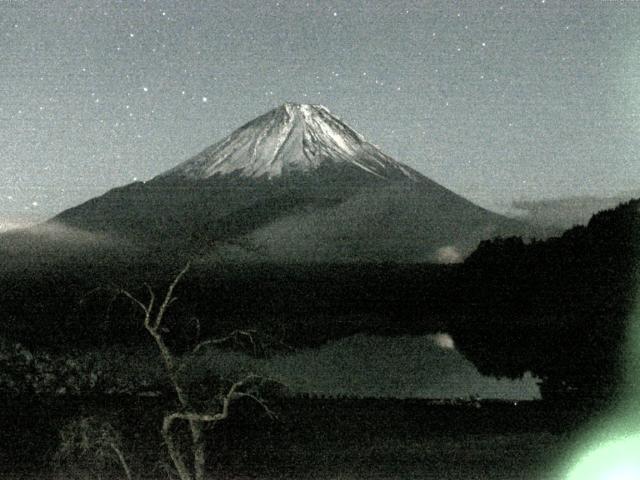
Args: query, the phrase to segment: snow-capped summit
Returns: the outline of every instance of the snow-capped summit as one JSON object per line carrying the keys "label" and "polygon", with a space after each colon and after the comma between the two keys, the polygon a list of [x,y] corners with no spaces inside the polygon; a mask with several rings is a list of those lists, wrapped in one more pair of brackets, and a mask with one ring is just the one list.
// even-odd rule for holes
{"label": "snow-capped summit", "polygon": [[165,173],[161,177],[184,177],[192,179],[204,179],[217,175],[233,174],[254,178],[272,178],[294,172],[311,172],[331,161],[335,164],[346,163],[357,167],[368,174],[383,179],[397,179],[401,177],[415,181],[422,177],[419,173],[399,163],[386,155],[321,105],[286,103],[239,128],[226,138],[203,151],[199,154]]}

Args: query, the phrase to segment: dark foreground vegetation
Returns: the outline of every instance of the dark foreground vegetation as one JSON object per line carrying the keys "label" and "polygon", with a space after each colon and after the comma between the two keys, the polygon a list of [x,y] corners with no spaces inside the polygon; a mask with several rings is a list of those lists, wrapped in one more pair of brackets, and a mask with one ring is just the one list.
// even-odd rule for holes
{"label": "dark foreground vegetation", "polygon": [[[160,435],[161,421],[171,415],[199,432],[195,441],[174,428],[176,451],[207,452],[208,474],[232,478],[550,478],[540,474],[561,456],[564,432],[570,432],[619,396],[624,371],[625,349],[639,276],[640,200],[595,215],[586,227],[576,227],[548,241],[525,241],[517,237],[485,241],[462,265],[343,264],[339,265],[230,265],[196,262],[177,286],[176,263],[65,263],[28,270],[3,270],[0,279],[3,314],[0,356],[0,392],[4,395],[1,432],[2,458],[8,477],[23,471],[34,477],[57,470],[60,478],[84,478],[104,468],[102,478],[122,474],[112,456],[144,478],[172,478],[167,438]],[[213,338],[230,338],[229,346],[261,357],[357,333],[384,335],[451,332],[457,347],[486,375],[517,377],[528,371],[540,379],[544,402],[517,404],[498,403],[443,405],[407,400],[335,400],[286,397],[272,385],[257,397],[253,390],[239,391],[217,372],[183,371],[182,362]],[[233,414],[218,423],[210,414],[234,397]],[[175,286],[175,298],[167,294],[167,312],[158,306],[169,283]],[[161,351],[144,357],[154,338]],[[72,448],[59,450],[61,430]],[[250,335],[227,336],[238,329]],[[153,304],[151,293],[158,292],[158,303]],[[183,399],[179,390],[190,391]]]}
{"label": "dark foreground vegetation", "polygon": [[618,397],[622,385],[628,344],[638,340],[628,338],[631,322],[639,320],[632,314],[640,286],[640,199],[594,215],[587,226],[574,227],[557,238],[526,243],[518,238],[498,239],[482,242],[479,247],[465,262],[464,287],[467,306],[474,306],[453,319],[449,325],[457,344],[482,373],[489,375],[516,377],[528,370],[541,379],[541,393],[546,399],[571,397],[575,401],[603,401]]}
{"label": "dark foreground vegetation", "polygon": [[[368,399],[290,397],[271,400],[271,407],[278,414],[275,420],[267,418],[250,402],[239,402],[232,416],[207,433],[208,449],[208,478],[254,478],[293,479],[360,478],[525,479],[546,478],[561,456],[569,438],[567,434],[585,419],[585,412],[568,406],[551,408],[542,402],[485,402],[461,401],[451,404],[439,404],[426,400]],[[36,401],[17,398],[7,401],[0,416],[1,478],[124,478],[116,462],[98,462],[93,454],[78,455],[69,463],[55,455],[61,440],[59,432],[72,419],[84,416],[104,418],[121,434],[123,451],[134,473],[142,478],[165,479],[171,470],[158,427],[171,399],[134,396],[40,398]]]}
{"label": "dark foreground vegetation", "polygon": [[[253,264],[232,265],[195,262],[175,293],[179,297],[166,316],[167,343],[180,352],[211,336],[239,329],[251,329],[263,337],[259,343],[276,349],[311,346],[356,333],[387,335],[451,332],[459,349],[486,375],[517,377],[529,370],[542,381],[542,393],[547,399],[570,397],[575,401],[615,398],[623,366],[625,338],[639,277],[640,199],[595,215],[586,227],[574,227],[561,236],[544,241],[527,241],[516,237],[486,241],[461,265],[340,264],[276,265]],[[122,286],[139,297],[146,295],[145,282],[159,292],[183,266],[168,261],[157,263],[101,263],[88,258],[83,262],[0,272],[3,314],[0,335],[8,340],[26,343],[29,347],[62,350],[143,344],[150,341],[138,317],[138,307],[116,291]]]}

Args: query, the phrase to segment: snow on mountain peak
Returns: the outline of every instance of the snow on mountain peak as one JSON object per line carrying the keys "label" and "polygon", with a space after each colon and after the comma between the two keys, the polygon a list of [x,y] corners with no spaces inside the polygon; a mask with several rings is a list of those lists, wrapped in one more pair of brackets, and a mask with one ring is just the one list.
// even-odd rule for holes
{"label": "snow on mountain peak", "polygon": [[245,124],[221,141],[204,150],[199,154],[165,173],[161,177],[179,176],[194,179],[205,179],[215,175],[238,174],[242,176],[256,178],[272,178],[293,172],[312,172],[327,162],[352,164],[371,175],[381,178],[408,178],[416,181],[421,175],[387,156],[321,105],[286,103]]}

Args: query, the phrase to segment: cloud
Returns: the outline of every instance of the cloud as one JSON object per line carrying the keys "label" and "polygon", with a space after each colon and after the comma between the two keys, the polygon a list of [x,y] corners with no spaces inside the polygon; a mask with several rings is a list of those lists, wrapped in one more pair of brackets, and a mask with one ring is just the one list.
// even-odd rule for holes
{"label": "cloud", "polygon": [[71,227],[59,222],[49,221],[41,224],[22,226],[2,232],[0,236],[0,251],[8,255],[15,261],[19,263],[29,262],[35,260],[52,259],[67,255],[88,254],[97,250],[121,250],[127,247],[128,243],[105,234],[91,232]]}
{"label": "cloud", "polygon": [[517,200],[512,203],[511,213],[529,222],[545,226],[564,228],[569,228],[575,225],[586,225],[594,214],[600,211],[610,209],[623,202],[640,197],[640,190],[635,190],[608,197],[588,196],[557,198],[538,200]]}
{"label": "cloud", "polygon": [[445,333],[436,333],[438,334],[427,336],[438,346],[445,349],[455,349],[454,339],[449,334]]}
{"label": "cloud", "polygon": [[463,257],[456,247],[452,245],[448,245],[439,248],[436,252],[436,260],[440,263],[450,264],[453,263],[459,263],[463,261]]}
{"label": "cloud", "polygon": [[65,242],[79,245],[86,244],[91,244],[109,241],[107,236],[103,234],[98,234],[79,229],[57,222],[50,221],[33,226],[28,231],[29,235],[35,238],[40,238],[56,242]]}
{"label": "cloud", "polygon": [[33,225],[42,220],[43,219],[35,217],[29,216],[24,216],[11,215],[0,218],[0,233],[15,230],[23,229]]}
{"label": "cloud", "polygon": [[19,221],[8,219],[0,219],[0,233],[9,231],[14,230],[25,228],[32,224],[28,223],[24,223]]}

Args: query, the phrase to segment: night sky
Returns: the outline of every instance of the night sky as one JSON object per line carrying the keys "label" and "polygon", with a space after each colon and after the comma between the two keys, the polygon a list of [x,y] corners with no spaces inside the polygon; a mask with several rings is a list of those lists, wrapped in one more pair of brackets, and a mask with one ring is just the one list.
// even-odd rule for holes
{"label": "night sky", "polygon": [[45,218],[118,185],[148,179],[199,152],[251,119],[286,101],[323,104],[387,153],[473,201],[492,208],[503,209],[514,199],[533,199],[583,194],[610,195],[639,187],[640,168],[640,2],[599,0],[574,2],[553,0],[484,2],[356,1],[98,1],[2,0],[0,4],[0,227]]}

